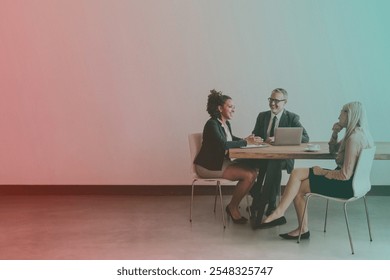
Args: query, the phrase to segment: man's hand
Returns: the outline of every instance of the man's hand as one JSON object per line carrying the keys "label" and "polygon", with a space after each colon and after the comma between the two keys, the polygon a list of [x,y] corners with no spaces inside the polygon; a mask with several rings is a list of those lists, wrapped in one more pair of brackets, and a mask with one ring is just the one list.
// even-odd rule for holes
{"label": "man's hand", "polygon": [[275,139],[275,137],[269,137],[264,141],[267,143],[273,143]]}

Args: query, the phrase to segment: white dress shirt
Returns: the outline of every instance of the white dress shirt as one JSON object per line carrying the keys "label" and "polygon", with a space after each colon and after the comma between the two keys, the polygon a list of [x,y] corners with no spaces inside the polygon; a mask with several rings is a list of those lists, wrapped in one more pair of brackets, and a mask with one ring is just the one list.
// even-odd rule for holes
{"label": "white dress shirt", "polygon": [[275,116],[276,116],[275,129],[279,126],[279,122],[282,115],[284,111],[283,109],[281,112],[280,112],[276,115],[271,112],[271,116],[268,126],[267,133],[267,137],[269,137],[272,124],[272,121]]}

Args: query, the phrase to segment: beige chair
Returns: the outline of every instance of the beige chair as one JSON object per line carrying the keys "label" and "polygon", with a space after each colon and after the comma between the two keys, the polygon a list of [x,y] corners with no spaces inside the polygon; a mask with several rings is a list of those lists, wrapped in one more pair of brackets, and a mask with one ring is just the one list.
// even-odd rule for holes
{"label": "beige chair", "polygon": [[205,183],[209,183],[216,184],[216,191],[214,201],[214,214],[216,210],[217,196],[219,195],[221,207],[221,213],[222,217],[223,227],[226,228],[226,223],[224,211],[225,211],[223,203],[223,197],[221,187],[223,185],[231,185],[235,182],[226,179],[220,178],[201,178],[197,173],[193,162],[201,147],[202,141],[202,133],[195,133],[188,136],[189,140],[191,167],[191,171],[193,179],[192,184],[191,196],[190,209],[190,222],[192,222],[193,203],[194,197],[194,190],[196,182]]}
{"label": "beige chair", "polygon": [[[352,254],[354,254],[354,250],[350,230],[347,212],[347,204],[362,198],[364,199],[364,202],[369,234],[370,241],[372,241],[371,229],[370,224],[366,200],[366,196],[367,192],[371,190],[370,175],[371,169],[373,161],[375,155],[376,147],[371,148],[363,149],[359,157],[354,174],[352,184],[354,196],[348,199],[344,199],[327,196],[314,193],[310,193],[306,194],[306,200],[305,207],[304,211],[302,215],[302,221],[304,217],[307,210],[308,205],[310,197],[321,197],[327,200],[326,206],[325,217],[324,232],[326,232],[327,221],[328,207],[329,200],[340,202],[344,204],[344,212],[345,218],[349,239]],[[300,234],[297,242],[300,242],[301,235]],[[301,232],[302,230],[302,224],[301,226]]]}

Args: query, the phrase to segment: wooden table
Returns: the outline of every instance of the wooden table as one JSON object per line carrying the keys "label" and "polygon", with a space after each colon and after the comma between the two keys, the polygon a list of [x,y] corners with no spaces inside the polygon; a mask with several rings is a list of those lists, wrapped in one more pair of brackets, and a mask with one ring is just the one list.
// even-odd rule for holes
{"label": "wooden table", "polygon": [[[335,159],[335,154],[329,154],[328,142],[309,142],[311,143],[320,145],[320,151],[315,152],[311,152],[305,151],[307,144],[302,144],[298,146],[276,146],[268,145],[267,147],[245,148],[235,148],[229,150],[229,154],[230,158],[239,158],[262,159]],[[375,142],[376,148],[375,160],[390,160],[390,142]]]}

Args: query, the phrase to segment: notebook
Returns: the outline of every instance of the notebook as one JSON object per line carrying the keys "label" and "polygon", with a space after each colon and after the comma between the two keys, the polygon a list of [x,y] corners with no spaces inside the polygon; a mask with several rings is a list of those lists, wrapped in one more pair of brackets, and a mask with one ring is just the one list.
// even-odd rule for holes
{"label": "notebook", "polygon": [[299,145],[301,144],[303,129],[302,127],[278,127],[276,128],[275,129],[275,140],[273,144],[274,145]]}
{"label": "notebook", "polygon": [[239,148],[245,149],[250,148],[262,148],[267,147],[270,145],[263,143],[265,144],[261,143],[263,144],[257,144],[259,145],[253,144],[248,144],[247,146],[243,146]]}

